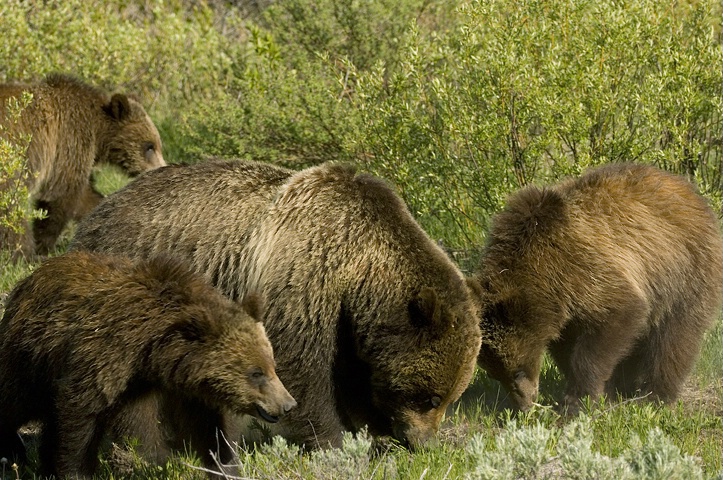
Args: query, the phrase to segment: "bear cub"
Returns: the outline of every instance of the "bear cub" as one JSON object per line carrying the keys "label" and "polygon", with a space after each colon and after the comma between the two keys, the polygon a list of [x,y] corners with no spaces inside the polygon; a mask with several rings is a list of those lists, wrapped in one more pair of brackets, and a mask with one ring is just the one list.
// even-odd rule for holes
{"label": "bear cub", "polygon": [[[132,177],[166,165],[162,152],[161,138],[156,127],[141,104],[132,97],[121,93],[111,94],[68,75],[51,74],[36,84],[12,83],[0,84],[0,136],[11,140],[30,135],[27,153],[27,179],[0,179],[0,189],[5,190],[19,187],[21,180],[28,187],[33,207],[44,210],[47,216],[24,226],[25,232],[17,233],[7,228],[0,229],[0,247],[13,250],[15,259],[21,256],[32,258],[36,255],[46,255],[53,249],[60,234],[70,220],[78,220],[91,211],[104,197],[95,189],[92,176],[93,168],[99,164],[116,165]],[[9,106],[26,92],[32,94],[32,101],[23,109],[16,123],[8,117]]]}
{"label": "bear cub", "polygon": [[273,423],[297,404],[276,375],[272,348],[259,319],[260,301],[255,295],[248,295],[241,306],[226,298],[183,265],[168,257],[155,257],[143,262],[97,253],[76,252],[49,259],[16,286],[10,294],[0,326],[0,385],[4,386],[0,402],[0,456],[25,461],[25,450],[17,431],[22,425],[34,420],[43,422],[39,452],[43,474],[59,476],[92,476],[98,465],[99,444],[116,414],[123,406],[149,395],[156,395],[162,402],[180,407],[193,405],[193,409],[177,408],[173,424],[197,426],[182,439],[168,438],[170,444],[189,442],[208,468],[215,466],[214,456],[225,464],[234,459],[232,448],[223,439],[230,415],[247,413]]}
{"label": "bear cub", "polygon": [[629,164],[612,164],[588,171],[582,177],[544,188],[529,186],[512,195],[503,211],[495,216],[477,278],[483,289],[482,344],[478,361],[489,375],[504,383],[516,408],[527,409],[535,400],[543,351],[547,350],[567,380],[567,391],[561,407],[572,415],[579,409],[581,397],[646,395],[667,402],[675,400],[699,353],[703,336],[719,314],[723,295],[723,242],[716,215],[688,179],[649,166]]}

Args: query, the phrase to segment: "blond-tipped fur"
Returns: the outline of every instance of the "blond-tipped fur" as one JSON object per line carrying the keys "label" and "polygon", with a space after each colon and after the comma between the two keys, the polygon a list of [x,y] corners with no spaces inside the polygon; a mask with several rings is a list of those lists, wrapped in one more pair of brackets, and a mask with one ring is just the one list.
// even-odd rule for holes
{"label": "blond-tipped fur", "polygon": [[434,437],[445,407],[460,396],[472,377],[480,340],[476,307],[462,273],[416,223],[401,200],[384,181],[346,166],[327,164],[296,172],[254,162],[211,162],[190,166],[170,167],[149,173],[110,197],[81,223],[70,247],[144,256],[169,250],[189,260],[199,272],[231,298],[239,298],[252,289],[262,292],[268,303],[263,320],[276,353],[279,375],[300,406],[270,431],[311,447],[340,445],[343,430],[355,431],[367,424],[372,435],[390,435],[415,447]]}

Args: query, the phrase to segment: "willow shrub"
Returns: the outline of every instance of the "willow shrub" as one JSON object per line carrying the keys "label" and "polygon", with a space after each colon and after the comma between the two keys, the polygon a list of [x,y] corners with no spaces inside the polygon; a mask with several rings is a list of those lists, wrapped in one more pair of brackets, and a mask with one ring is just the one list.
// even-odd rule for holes
{"label": "willow shrub", "polygon": [[360,130],[361,111],[350,101],[355,91],[355,76],[378,63],[385,65],[385,72],[396,70],[406,52],[401,48],[410,24],[419,24],[424,31],[431,32],[450,24],[455,17],[454,2],[438,0],[380,0],[366,3],[353,0],[288,0],[272,3],[249,28],[248,40],[244,45],[234,80],[214,101],[195,105],[185,118],[184,131],[190,157],[219,156],[243,157],[301,167],[331,160],[351,160],[355,153],[352,144],[364,135]]}
{"label": "willow shrub", "polygon": [[[29,200],[30,193],[28,188],[30,172],[27,168],[27,148],[32,137],[14,132],[14,126],[19,120],[21,112],[32,100],[32,94],[26,93],[21,96],[8,99],[0,119],[0,229],[7,232],[6,241],[13,244],[0,245],[0,250],[15,251],[21,247],[20,243],[27,224],[26,218],[39,218],[42,212],[32,209]],[[9,258],[0,257],[0,267],[8,262]]]}
{"label": "willow shrub", "polygon": [[468,249],[480,244],[490,215],[500,208],[507,193],[529,183],[553,181],[566,174],[577,174],[588,166],[606,162],[629,161],[648,163],[695,178],[701,189],[720,205],[722,152],[720,30],[714,26],[720,17],[720,4],[712,1],[666,3],[653,0],[615,1],[528,0],[517,2],[478,0],[461,6],[462,20],[456,29],[440,36],[411,33],[400,68],[387,80],[383,66],[358,77],[359,91],[355,100],[364,117],[365,135],[358,143],[369,168],[394,181],[428,232],[454,247]]}

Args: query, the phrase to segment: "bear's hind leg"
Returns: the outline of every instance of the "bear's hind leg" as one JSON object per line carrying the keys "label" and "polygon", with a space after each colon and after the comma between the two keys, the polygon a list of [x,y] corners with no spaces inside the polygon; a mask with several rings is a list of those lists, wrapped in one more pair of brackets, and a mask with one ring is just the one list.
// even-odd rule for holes
{"label": "bear's hind leg", "polygon": [[643,349],[645,356],[641,369],[642,383],[641,388],[643,393],[651,392],[653,398],[668,403],[676,400],[699,355],[705,331],[705,322],[700,322],[697,312],[678,312],[674,319],[672,315],[662,319],[657,326],[653,328],[647,337]]}
{"label": "bear's hind leg", "polygon": [[647,323],[648,309],[644,300],[633,298],[609,311],[605,315],[578,327],[578,335],[573,347],[569,362],[570,375],[567,379],[568,385],[563,407],[569,414],[575,414],[579,410],[581,398],[587,396],[595,398],[604,393],[606,384],[611,377],[616,366],[632,349],[638,336]]}

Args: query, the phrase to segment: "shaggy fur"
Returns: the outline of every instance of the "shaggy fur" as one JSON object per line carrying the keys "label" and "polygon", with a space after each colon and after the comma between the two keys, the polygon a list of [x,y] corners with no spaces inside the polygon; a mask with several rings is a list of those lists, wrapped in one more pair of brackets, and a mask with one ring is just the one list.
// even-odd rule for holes
{"label": "shaggy fur", "polygon": [[110,197],[80,224],[71,247],[144,256],[170,250],[188,260],[226,295],[236,299],[257,288],[269,302],[263,322],[277,352],[278,373],[300,406],[270,431],[311,447],[341,444],[343,430],[355,431],[367,424],[372,435],[391,435],[412,445],[422,444],[435,434],[447,405],[459,397],[471,379],[480,342],[476,307],[462,274],[415,222],[398,196],[381,180],[348,167],[328,164],[296,172],[252,162],[211,162],[190,166],[169,167],[147,174]]}
{"label": "shaggy fur", "polygon": [[[272,349],[262,325],[251,317],[259,312],[258,300],[251,295],[243,308],[223,296],[187,268],[167,258],[134,263],[127,259],[94,253],[76,252],[48,260],[18,285],[9,296],[0,328],[0,457],[24,459],[25,453],[16,430],[31,420],[43,421],[40,456],[44,474],[92,476],[97,467],[99,442],[121,407],[140,398],[156,397],[175,416],[167,418],[165,433],[170,447],[192,446],[208,467],[215,466],[209,451],[217,452],[222,462],[232,461],[234,452],[222,440],[217,447],[217,436],[228,435],[230,413],[258,415],[273,422],[296,404],[276,375]],[[157,423],[151,422],[146,428],[157,430]]]}
{"label": "shaggy fur", "polygon": [[[165,165],[161,150],[161,140],[156,128],[141,105],[133,99],[121,94],[110,95],[70,77],[59,75],[51,75],[37,85],[17,84],[0,84],[0,120],[11,136],[32,135],[28,150],[29,186],[33,205],[46,211],[48,216],[35,222],[23,237],[8,231],[0,231],[0,244],[5,247],[21,246],[21,253],[27,257],[34,253],[45,254],[52,250],[58,237],[69,220],[79,219],[99,203],[103,196],[93,188],[90,177],[93,166],[98,163],[116,164],[132,176]],[[10,98],[19,98],[25,90],[33,94],[33,102],[23,111],[18,125],[9,124],[6,109]]]}
{"label": "shaggy fur", "polygon": [[563,406],[576,411],[580,397],[653,392],[651,397],[667,401],[675,400],[698,355],[703,335],[720,311],[723,285],[723,245],[719,226],[712,210],[688,180],[649,166],[617,164],[591,170],[579,178],[544,188],[529,186],[511,196],[505,209],[494,218],[478,279],[484,290],[483,342],[478,363],[493,377],[504,383],[517,407],[528,408],[536,397],[541,357],[547,348],[569,383]]}

